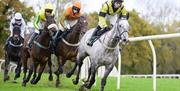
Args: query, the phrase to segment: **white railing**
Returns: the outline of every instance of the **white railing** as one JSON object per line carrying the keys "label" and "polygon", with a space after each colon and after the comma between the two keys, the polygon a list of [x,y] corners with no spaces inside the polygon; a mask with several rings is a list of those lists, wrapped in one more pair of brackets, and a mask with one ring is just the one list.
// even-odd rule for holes
{"label": "white railing", "polygon": [[[140,75],[121,75],[121,78],[153,78],[153,75],[152,74],[142,75],[144,74]],[[156,74],[156,77],[159,78],[176,78],[180,79],[180,74],[166,74],[160,75],[162,74]]]}
{"label": "white railing", "polygon": [[[15,72],[15,70],[17,66],[15,63],[10,62],[9,67],[9,71]],[[0,73],[2,70],[2,65],[5,61],[6,60],[0,59]]]}

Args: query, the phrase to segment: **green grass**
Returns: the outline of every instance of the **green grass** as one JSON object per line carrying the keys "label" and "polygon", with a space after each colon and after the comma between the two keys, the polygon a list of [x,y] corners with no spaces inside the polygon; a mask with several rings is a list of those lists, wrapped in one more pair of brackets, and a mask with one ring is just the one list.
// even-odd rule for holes
{"label": "green grass", "polygon": [[[78,85],[73,85],[72,82],[72,78],[76,78],[74,77],[73,77],[69,79],[63,76],[61,76],[61,83],[62,83],[60,87],[56,88],[55,85],[55,75],[54,77],[54,81],[50,82],[47,78],[48,78],[48,74],[44,74],[43,73],[42,78],[37,85],[31,85],[29,82],[26,87],[23,87],[21,86],[22,78],[23,75],[21,75],[21,78],[17,80],[18,82],[17,84],[13,83],[12,82],[12,81],[14,74],[11,73],[10,76],[11,76],[10,81],[4,82],[3,81],[3,74],[1,71],[0,76],[0,91],[78,91],[80,84]],[[121,78],[121,88],[120,90],[116,90],[116,78],[111,78],[113,77],[109,78],[108,77],[107,84],[105,87],[105,91],[153,91],[152,86],[152,79],[150,78],[146,79],[142,78]],[[157,82],[157,91],[180,91],[180,79],[158,79]],[[99,91],[101,79],[99,78],[98,77],[96,84],[96,86],[93,86],[91,90],[88,91]]]}

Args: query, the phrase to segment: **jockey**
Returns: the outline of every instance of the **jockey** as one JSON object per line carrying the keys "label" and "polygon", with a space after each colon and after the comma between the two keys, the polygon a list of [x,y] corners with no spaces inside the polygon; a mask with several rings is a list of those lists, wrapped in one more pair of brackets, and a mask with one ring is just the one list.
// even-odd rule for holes
{"label": "jockey", "polygon": [[8,43],[11,39],[13,35],[13,31],[14,27],[20,27],[21,31],[20,29],[21,33],[20,36],[21,34],[21,38],[23,41],[24,37],[25,27],[26,25],[24,20],[21,14],[22,13],[17,12],[17,14],[16,12],[14,16],[11,20],[10,25],[10,30],[11,34],[10,35],[6,41],[5,46],[6,47]]}
{"label": "jockey", "polygon": [[27,43],[29,45],[26,47],[30,48],[32,44],[32,42],[36,36],[40,33],[41,30],[43,30],[45,21],[46,21],[46,16],[54,15],[54,8],[52,4],[50,3],[46,3],[48,4],[44,4],[46,5],[42,8],[41,9],[37,14],[35,18],[34,24],[33,22],[35,29],[35,33],[34,31]]}
{"label": "jockey", "polygon": [[81,3],[80,2],[76,2],[71,6],[67,7],[66,9],[63,13],[63,14],[60,19],[60,24],[62,28],[61,27],[61,31],[58,31],[58,33],[56,37],[54,42],[56,42],[54,44],[56,45],[59,39],[63,38],[64,37],[71,31],[71,27],[73,27],[76,23],[80,16],[81,18],[82,14],[80,10],[81,10]]}
{"label": "jockey", "polygon": [[[117,19],[119,16],[119,18],[123,18],[128,19],[129,15],[129,14],[124,7],[124,5],[122,4],[124,0],[110,0],[104,3],[102,7],[99,14],[99,21],[98,25],[93,33],[91,37],[87,42],[87,45],[92,46],[95,41],[103,34],[107,31],[111,30],[111,29],[115,23]],[[106,21],[109,21],[110,23],[110,25],[108,25]],[[114,19],[115,17],[116,19]]]}

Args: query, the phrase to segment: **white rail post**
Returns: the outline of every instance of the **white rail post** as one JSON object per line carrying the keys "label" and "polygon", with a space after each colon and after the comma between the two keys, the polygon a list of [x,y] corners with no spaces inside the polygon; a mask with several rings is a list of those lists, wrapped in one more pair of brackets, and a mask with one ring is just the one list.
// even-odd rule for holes
{"label": "white rail post", "polygon": [[118,60],[118,73],[117,77],[118,75],[117,82],[117,89],[120,89],[120,85],[121,73],[121,55],[119,51]]}
{"label": "white rail post", "polygon": [[13,70],[14,74],[17,67],[17,65],[14,65],[14,66]]}
{"label": "white rail post", "polygon": [[153,91],[156,91],[156,54],[154,46],[151,40],[148,40],[150,46],[152,51],[153,57]]}

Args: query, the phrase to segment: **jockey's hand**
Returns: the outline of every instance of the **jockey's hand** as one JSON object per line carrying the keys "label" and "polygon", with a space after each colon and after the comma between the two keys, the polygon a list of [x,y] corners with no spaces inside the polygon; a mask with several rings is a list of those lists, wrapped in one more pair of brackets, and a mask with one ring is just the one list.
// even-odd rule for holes
{"label": "jockey's hand", "polygon": [[108,30],[111,30],[113,27],[113,25],[111,24],[105,28]]}
{"label": "jockey's hand", "polygon": [[67,30],[71,29],[70,28],[70,25],[68,23],[65,28]]}

